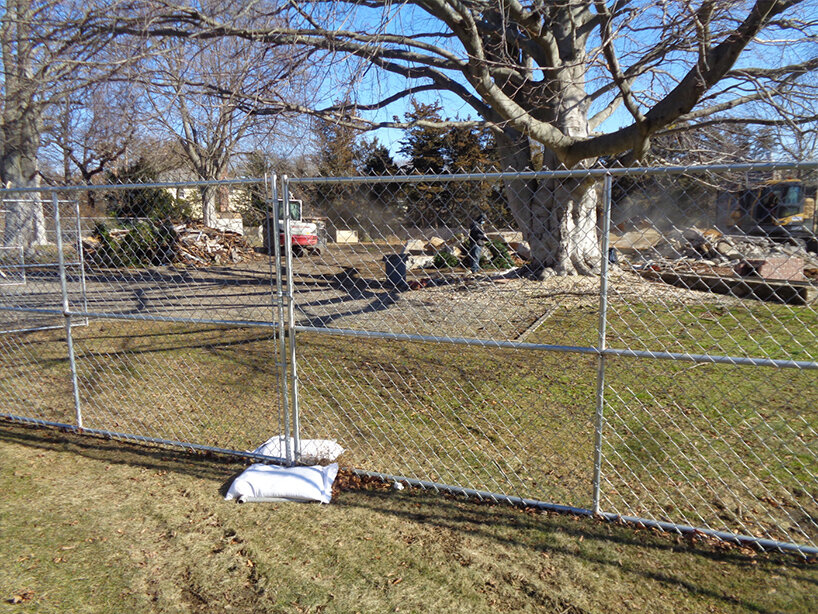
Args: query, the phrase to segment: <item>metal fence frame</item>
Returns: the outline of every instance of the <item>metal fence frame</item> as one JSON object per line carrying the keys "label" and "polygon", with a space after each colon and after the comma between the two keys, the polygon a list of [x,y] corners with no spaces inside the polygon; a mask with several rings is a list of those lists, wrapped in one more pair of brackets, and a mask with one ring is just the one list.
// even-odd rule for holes
{"label": "metal fence frame", "polygon": [[[198,188],[205,185],[220,186],[245,186],[249,184],[263,184],[267,195],[268,204],[275,202],[279,183],[274,176],[255,179],[128,184],[114,184],[98,186],[81,186],[45,187],[34,189],[16,188],[0,190],[0,199],[6,200],[6,195],[31,194],[50,195],[56,232],[56,243],[62,302],[62,310],[1,306],[0,310],[33,312],[38,314],[63,316],[66,335],[66,347],[69,360],[75,418],[75,423],[64,423],[11,414],[0,410],[0,418],[39,426],[54,427],[83,434],[120,438],[140,443],[164,445],[205,452],[221,453],[254,459],[269,461],[269,457],[245,451],[206,445],[197,442],[145,436],[134,433],[84,427],[72,330],[77,325],[75,318],[142,321],[151,322],[177,322],[237,326],[251,326],[277,331],[276,345],[280,347],[280,361],[276,365],[276,377],[279,382],[290,382],[294,379],[289,374],[290,365],[285,352],[292,336],[285,331],[284,306],[286,292],[281,289],[282,263],[277,241],[272,243],[277,247],[270,259],[271,296],[271,316],[267,322],[215,319],[198,319],[129,314],[115,314],[85,309],[78,311],[69,308],[62,227],[59,204],[66,202],[57,195],[77,193],[90,190],[99,191],[157,188]],[[288,385],[279,384],[280,397],[275,404],[275,411],[282,426],[289,432],[289,422],[292,412],[289,401]],[[288,439],[286,443],[286,463],[291,465],[297,461]],[[277,281],[277,287],[272,285],[273,276]],[[83,288],[85,282],[83,268]]]}
{"label": "metal fence frame", "polygon": [[[603,214],[601,230],[601,282],[599,302],[598,346],[569,346],[402,334],[292,325],[294,333],[312,333],[358,337],[457,344],[488,347],[542,350],[555,352],[597,355],[597,369],[593,471],[593,503],[591,509],[574,507],[437,483],[397,475],[366,471],[360,473],[384,479],[402,481],[416,486],[531,507],[627,522],[640,526],[684,533],[697,533],[732,542],[753,544],[763,548],[793,551],[806,555],[818,555],[818,548],[688,525],[609,513],[600,509],[603,444],[605,425],[605,389],[606,359],[610,356],[645,359],[792,369],[818,370],[818,362],[751,358],[737,356],[647,351],[609,347],[607,340],[608,261],[607,257],[611,223],[611,190],[613,177],[629,174],[652,175],[674,175],[696,171],[716,172],[729,170],[768,171],[783,169],[818,170],[818,162],[793,164],[774,164],[718,165],[687,167],[595,169],[577,171],[533,171],[512,173],[515,179],[597,177],[603,180]],[[503,178],[506,173],[470,173],[472,174],[374,177],[317,177],[292,179],[285,175],[282,179],[286,204],[290,185],[318,184],[371,183],[477,181]],[[291,267],[287,266],[288,284],[292,289]],[[298,361],[294,344],[291,356],[294,364]],[[294,423],[298,422],[298,405],[294,409]],[[293,382],[297,386],[297,374]]]}
{"label": "metal fence frame", "polygon": [[[76,262],[58,262],[53,264],[60,272],[64,272],[65,268],[71,266],[79,267],[83,302],[83,311],[88,311],[85,284],[86,271],[82,243],[82,225],[79,204],[76,200],[59,200],[56,193],[52,193],[50,203],[54,209],[55,239],[62,256],[63,233],[61,232],[62,224],[59,218],[59,213],[58,209],[61,205],[65,205],[69,208],[76,225],[74,231],[78,258]],[[21,245],[2,249],[19,249],[21,256],[21,264],[12,266],[21,270],[22,284],[26,282],[26,270],[27,266],[24,260],[24,249]],[[8,330],[0,330],[0,334],[27,332],[57,328],[57,326],[46,326],[30,329]],[[0,202],[4,204],[9,203],[22,204],[30,201],[2,198]],[[87,325],[87,317],[78,322],[74,321],[71,326]],[[37,199],[38,207],[43,204],[41,200]],[[3,208],[0,212],[7,213]]]}
{"label": "metal fence frame", "polygon": [[[106,430],[84,428],[72,333],[77,318],[92,318],[170,322],[192,320],[161,316],[93,312],[88,309],[75,310],[69,305],[58,195],[87,190],[111,190],[158,187],[236,186],[264,182],[271,211],[280,197],[283,201],[283,228],[276,214],[271,216],[273,223],[266,226],[269,244],[275,246],[271,258],[271,316],[268,321],[220,320],[195,320],[200,323],[262,327],[276,331],[278,362],[276,366],[280,395],[275,408],[285,436],[286,463],[297,463],[301,455],[298,334],[303,333],[453,344],[494,348],[509,348],[592,355],[597,357],[597,370],[593,435],[593,492],[591,508],[575,507],[438,483],[397,475],[366,471],[359,473],[391,480],[399,480],[419,487],[464,494],[480,498],[626,522],[684,533],[695,532],[734,542],[753,544],[765,548],[793,551],[806,555],[818,554],[816,547],[637,517],[624,516],[604,511],[600,503],[603,451],[606,430],[605,407],[605,382],[608,357],[624,357],[648,360],[771,367],[815,371],[818,367],[818,362],[710,354],[700,354],[642,350],[609,346],[608,333],[608,251],[611,221],[611,190],[613,177],[631,173],[643,175],[672,175],[694,171],[724,171],[731,170],[762,171],[786,168],[810,171],[818,169],[817,163],[792,163],[622,169],[596,169],[577,171],[550,171],[513,173],[514,179],[588,177],[602,178],[603,211],[601,240],[602,266],[596,346],[566,346],[509,341],[379,332],[299,325],[296,320],[293,267],[289,219],[291,186],[312,184],[393,183],[500,180],[505,173],[486,173],[426,176],[309,178],[272,177],[260,179],[128,185],[49,187],[33,190],[41,194],[50,194],[54,212],[62,304],[62,310],[12,308],[12,309],[63,316],[72,381],[75,424],[50,422],[0,411],[0,418],[46,426],[54,426],[78,432],[124,438],[133,441],[174,446],[258,458],[267,458],[242,451],[209,446],[198,442],[186,442]],[[2,197],[33,191],[24,189],[0,190]],[[284,233],[285,251],[280,248],[279,233]]]}

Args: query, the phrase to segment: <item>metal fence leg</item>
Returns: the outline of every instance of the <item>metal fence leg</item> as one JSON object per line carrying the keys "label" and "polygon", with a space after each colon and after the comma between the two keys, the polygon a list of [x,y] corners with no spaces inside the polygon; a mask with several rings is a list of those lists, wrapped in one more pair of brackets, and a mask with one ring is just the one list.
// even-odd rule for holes
{"label": "metal fence leg", "polygon": [[285,251],[286,257],[286,273],[287,289],[286,293],[287,305],[287,320],[289,347],[289,369],[291,380],[292,418],[293,446],[294,461],[300,461],[300,424],[299,391],[296,344],[294,307],[294,292],[291,227],[289,222],[290,218],[290,205],[289,182],[288,176],[284,175],[282,181],[284,220]]}
{"label": "metal fence leg", "polygon": [[275,276],[274,309],[274,316],[276,324],[276,348],[278,352],[279,385],[280,397],[279,426],[283,428],[285,458],[288,465],[293,464],[294,460],[291,443],[289,412],[289,381],[286,345],[286,328],[284,316],[284,287],[282,281],[284,270],[282,263],[282,249],[280,238],[282,231],[279,214],[281,210],[278,204],[278,177],[274,174],[268,187],[268,194],[270,206],[268,206],[268,219],[273,218],[272,229],[269,222],[265,220],[265,231],[267,235],[268,251],[271,247],[273,251],[274,268],[272,272]]}
{"label": "metal fence leg", "polygon": [[[82,301],[82,311],[85,313],[89,312],[87,294],[87,285],[85,265],[85,259],[84,248],[82,242],[82,219],[78,199],[74,203],[74,211],[76,222],[76,246],[80,270],[80,277]],[[88,318],[84,317],[84,324],[88,325]]]}
{"label": "metal fence leg", "polygon": [[602,353],[606,350],[607,310],[609,251],[609,238],[611,215],[611,205],[612,183],[611,175],[607,174],[604,179],[603,201],[603,215],[601,249],[600,303],[599,312],[598,343],[599,352],[596,394],[596,404],[594,450],[593,499],[592,509],[594,514],[600,514],[601,472],[603,436],[606,356]]}
{"label": "metal fence leg", "polygon": [[62,298],[62,309],[65,320],[66,336],[71,374],[75,413],[76,425],[79,429],[83,429],[83,420],[80,399],[75,354],[73,345],[72,322],[68,294],[66,269],[63,251],[62,230],[57,193],[53,191],[52,196],[53,215],[55,226],[57,252]]}

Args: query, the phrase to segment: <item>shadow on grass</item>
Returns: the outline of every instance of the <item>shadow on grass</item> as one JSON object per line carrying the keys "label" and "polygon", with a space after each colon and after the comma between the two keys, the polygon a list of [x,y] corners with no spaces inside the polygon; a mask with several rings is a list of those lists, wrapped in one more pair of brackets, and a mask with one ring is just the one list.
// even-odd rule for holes
{"label": "shadow on grass", "polygon": [[224,496],[233,478],[241,472],[248,463],[238,458],[196,451],[130,443],[126,441],[93,435],[81,435],[50,428],[13,422],[0,421],[0,441],[39,449],[69,452],[83,457],[108,463],[126,465],[159,471],[170,471],[205,480],[226,481],[220,490]]}
{"label": "shadow on grass", "polygon": [[[716,569],[713,565],[729,566],[731,573],[739,576],[748,572],[776,574],[800,582],[818,586],[818,566],[796,555],[770,552],[760,553],[728,544],[694,540],[673,534],[618,524],[595,518],[579,518],[552,512],[530,512],[499,503],[478,502],[451,495],[413,490],[402,496],[375,490],[345,490],[335,504],[369,510],[374,513],[393,515],[407,521],[438,527],[512,546],[524,546],[539,553],[557,554],[612,568],[623,574],[660,583],[673,589],[686,592],[690,597],[702,596],[752,612],[772,613],[777,611],[754,602],[752,598],[737,593],[733,587],[717,588],[718,582],[709,573],[688,573],[693,569]],[[673,562],[673,557],[684,557],[673,574],[658,569],[657,561]],[[555,539],[559,535],[572,537],[567,547],[564,540]]]}
{"label": "shadow on grass", "polygon": [[[542,512],[531,513],[503,504],[490,504],[448,495],[412,489],[401,493],[364,487],[344,489],[333,502],[334,506],[363,510],[374,515],[390,515],[407,522],[455,532],[503,545],[522,547],[534,553],[547,553],[607,568],[636,580],[656,582],[693,598],[698,596],[747,611],[763,613],[778,611],[755,602],[763,590],[762,583],[745,579],[742,590],[729,583],[722,587],[715,571],[726,569],[736,580],[749,572],[754,579],[773,573],[796,582],[818,586],[818,567],[795,556],[776,553],[754,554],[746,549],[690,540],[671,534],[638,529],[601,520]],[[141,467],[152,470],[174,472],[220,484],[218,491],[223,497],[233,479],[249,462],[231,457],[137,444],[9,422],[0,422],[0,442],[21,445],[35,449],[62,451],[106,463]]]}

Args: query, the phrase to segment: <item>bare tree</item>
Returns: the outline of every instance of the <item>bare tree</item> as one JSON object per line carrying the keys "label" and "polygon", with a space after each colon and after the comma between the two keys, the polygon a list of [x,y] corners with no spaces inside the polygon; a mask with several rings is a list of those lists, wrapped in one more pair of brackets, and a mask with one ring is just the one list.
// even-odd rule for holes
{"label": "bare tree", "polygon": [[[258,45],[237,37],[192,38],[182,40],[165,37],[146,42],[152,53],[136,67],[133,80],[143,86],[146,105],[153,109],[146,123],[160,126],[162,130],[176,139],[190,166],[200,180],[222,180],[240,143],[262,141],[266,138],[282,137],[294,121],[286,117],[286,111],[257,113],[258,101],[269,99],[274,94],[304,104],[310,87],[309,70],[306,60],[311,51],[307,49],[295,52],[278,47]],[[209,226],[216,225],[218,188],[208,184],[200,188],[204,223]],[[227,6],[219,3],[220,14],[229,13],[229,20],[235,23],[247,19],[241,3]]]}
{"label": "bare tree", "polygon": [[[38,174],[37,153],[39,148],[42,117],[41,103],[36,82],[36,71],[43,68],[39,62],[37,46],[33,39],[33,18],[36,10],[32,2],[21,0],[11,0],[6,3],[6,9],[0,29],[0,44],[2,51],[3,72],[2,157],[0,161],[0,176],[6,187],[37,186],[39,178]],[[4,246],[19,245],[28,247],[43,244],[45,240],[45,228],[42,207],[37,206],[27,196],[4,201],[3,206],[5,211]]]}
{"label": "bare tree", "polygon": [[[402,122],[368,122],[366,112],[379,110],[400,99],[431,91],[445,91],[459,97],[496,131],[504,166],[519,170],[531,164],[537,149],[544,149],[543,168],[583,168],[604,157],[625,162],[643,158],[652,136],[680,127],[694,128],[716,121],[796,126],[817,120],[814,108],[808,101],[809,79],[818,66],[815,41],[818,12],[814,0],[768,0],[717,2],[710,0],[613,0],[499,1],[411,0],[402,3],[374,0],[319,2],[292,0],[279,6],[256,2],[250,10],[288,16],[276,26],[245,28],[193,6],[164,7],[148,25],[120,22],[121,28],[174,36],[239,37],[261,44],[321,49],[334,54],[339,67],[351,57],[366,60],[375,70],[401,77],[406,85],[386,91],[372,87],[373,99],[356,101],[355,127],[402,127]],[[532,275],[594,273],[600,260],[596,231],[596,189],[591,181],[508,181],[509,204],[532,247]],[[278,98],[267,100],[270,108],[306,111],[324,116],[349,116],[350,109],[330,106],[322,109],[300,107]]]}
{"label": "bare tree", "polygon": [[[0,177],[5,187],[36,188],[40,183],[38,158],[47,110],[64,104],[65,100],[83,84],[101,74],[111,75],[117,63],[106,62],[103,69],[97,71],[99,55],[112,39],[111,35],[94,26],[98,15],[82,2],[47,0],[6,0],[0,28],[0,59],[2,63],[2,154],[0,158]],[[34,192],[7,199],[4,204],[5,212],[4,245],[36,246],[45,243],[45,226],[42,207]]]}
{"label": "bare tree", "polygon": [[113,81],[106,81],[99,83],[91,83],[63,101],[61,105],[52,105],[46,115],[43,148],[52,147],[54,155],[59,157],[62,167],[62,181],[67,184],[73,183],[78,173],[80,181],[90,184],[124,156],[138,137],[136,121],[138,112],[136,99],[131,85]]}

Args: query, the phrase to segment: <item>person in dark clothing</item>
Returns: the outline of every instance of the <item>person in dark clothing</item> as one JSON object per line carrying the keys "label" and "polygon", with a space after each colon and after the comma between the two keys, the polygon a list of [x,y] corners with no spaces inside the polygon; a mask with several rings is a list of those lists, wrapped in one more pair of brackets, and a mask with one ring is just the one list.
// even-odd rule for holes
{"label": "person in dark clothing", "polygon": [[480,269],[480,260],[483,247],[488,240],[487,236],[483,229],[483,225],[485,221],[485,215],[479,214],[471,224],[469,232],[469,239],[470,241],[468,257],[468,264],[471,271],[476,274]]}

